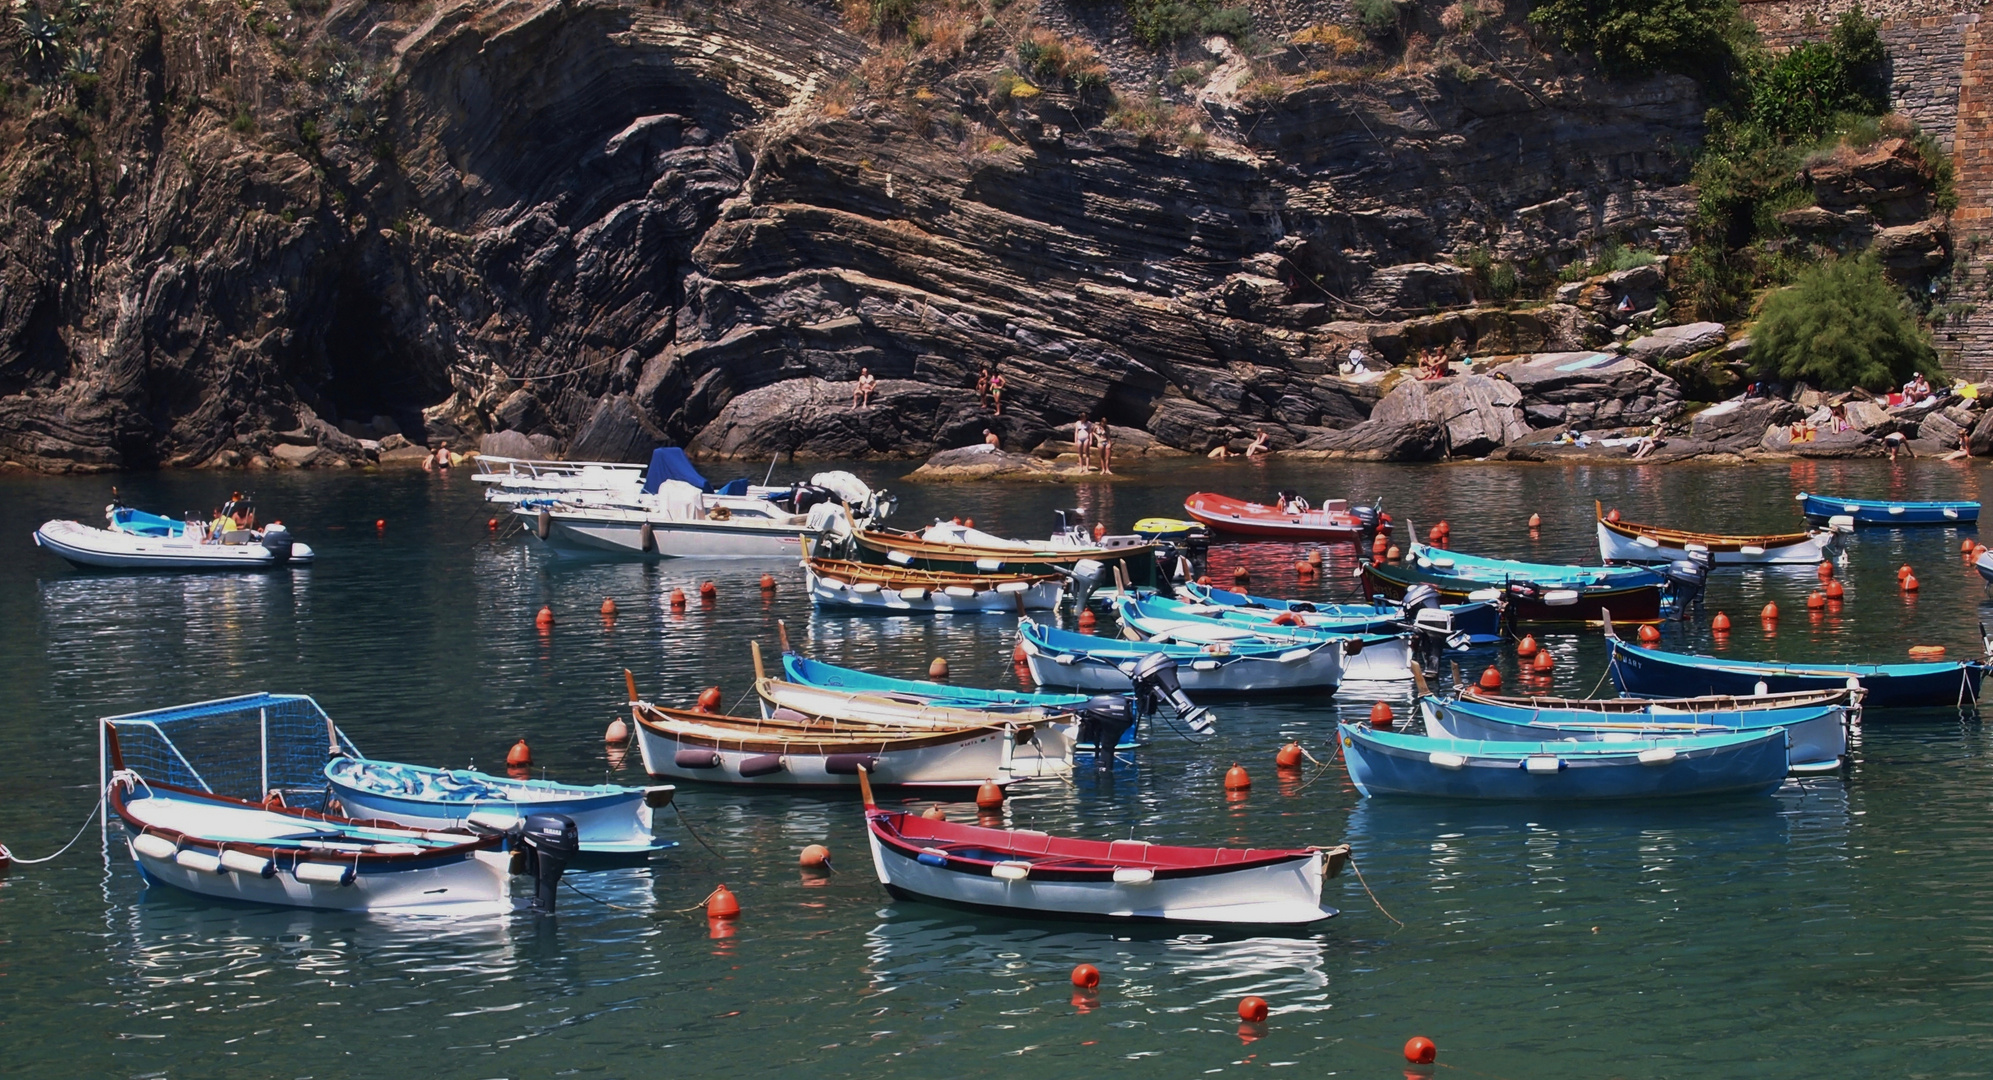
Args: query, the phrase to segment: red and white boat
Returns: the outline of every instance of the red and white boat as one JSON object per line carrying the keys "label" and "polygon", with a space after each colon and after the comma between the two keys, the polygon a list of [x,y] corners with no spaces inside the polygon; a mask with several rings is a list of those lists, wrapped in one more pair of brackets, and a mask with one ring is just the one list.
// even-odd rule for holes
{"label": "red and white boat", "polygon": [[1313,507],[1297,496],[1285,495],[1271,503],[1250,502],[1214,493],[1200,492],[1191,494],[1184,503],[1186,515],[1217,532],[1263,538],[1334,541],[1359,539],[1372,528],[1389,529],[1374,506],[1351,509],[1345,499],[1330,500],[1320,507]]}
{"label": "red and white boat", "polygon": [[1055,837],[1038,831],[971,826],[875,807],[864,772],[860,772],[869,842],[878,879],[895,897],[974,908],[1008,915],[1091,920],[1163,921],[1210,924],[1295,925],[1331,918],[1338,912],[1320,903],[1324,880],[1337,875],[1348,860],[1349,847],[1263,850],[1161,846],[1134,840],[1103,841]]}

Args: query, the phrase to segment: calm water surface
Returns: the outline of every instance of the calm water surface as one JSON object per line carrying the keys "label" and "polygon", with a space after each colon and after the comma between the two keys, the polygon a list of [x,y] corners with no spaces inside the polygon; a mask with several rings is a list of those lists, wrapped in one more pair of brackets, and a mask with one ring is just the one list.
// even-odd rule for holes
{"label": "calm water surface", "polygon": [[[64,858],[0,878],[0,1027],[8,1076],[715,1076],[957,1077],[1190,1076],[1287,1067],[1308,1075],[1403,1076],[1398,1046],[1415,1033],[1435,1039],[1444,1069],[1481,1077],[1978,1076],[1993,1073],[1993,751],[1975,714],[1873,715],[1846,776],[1810,779],[1765,800],[1609,809],[1363,801],[1330,755],[1335,712],[1365,713],[1378,691],[1347,687],[1338,700],[1223,706],[1217,737],[1197,745],[1163,729],[1132,767],[1019,789],[1008,810],[1014,824],[1083,835],[1271,846],[1350,841],[1383,913],[1353,876],[1329,883],[1342,917],[1293,935],[1139,933],[995,919],[889,900],[870,875],[855,797],[686,790],[660,826],[684,846],[647,864],[577,879],[614,908],[564,894],[560,917],[451,922],[218,906],[143,884],[119,845],[107,860],[94,829]],[[818,657],[910,676],[945,654],[961,682],[1014,685],[1005,618],[899,619],[812,615],[793,565],[556,563],[501,532],[466,476],[322,474],[122,476],[126,501],[160,511],[209,508],[242,483],[321,554],[313,569],[245,576],[81,574],[30,545],[33,526],[56,515],[98,521],[109,480],[0,478],[0,668],[0,838],[22,856],[46,855],[72,836],[94,806],[97,716],[256,690],[312,693],[370,755],[429,763],[494,765],[522,735],[552,777],[640,781],[640,767],[608,757],[600,736],[622,701],[626,665],[652,699],[687,700],[716,683],[731,703],[749,688],[748,639],[773,649],[778,618]],[[1796,490],[1980,499],[1980,471],[1924,462],[1712,467],[1375,466],[1201,462],[1152,464],[1114,486],[912,486],[892,480],[905,466],[856,467],[904,492],[899,525],[963,513],[1012,536],[1045,533],[1054,507],[1079,505],[1121,529],[1140,516],[1177,513],[1188,490],[1382,497],[1399,521],[1448,521],[1462,550],[1561,561],[1595,561],[1591,499],[1641,519],[1741,533],[1794,527]],[[1812,571],[1719,571],[1710,600],[1737,621],[1725,652],[1786,658],[1902,659],[1912,643],[1970,652],[1990,606],[1951,529],[1861,534],[1851,546],[1844,610],[1808,617]],[[1348,594],[1352,549],[1332,550],[1323,582],[1297,583],[1292,545],[1214,546],[1214,577],[1248,564],[1257,591],[1325,598]],[[1592,635],[1550,633],[1558,692],[1588,694],[1601,682],[1604,650]],[[723,881],[746,909],[733,936],[714,938],[697,907]],[[1282,781],[1271,756],[1290,737],[1332,765]],[[1103,970],[1098,1008],[1075,1007],[1066,973],[1083,960]],[[1262,1038],[1243,1039],[1233,1007],[1248,992],[1274,1005]],[[807,842],[827,842],[841,873],[812,882],[793,865]],[[674,616],[665,597],[711,577],[720,602]],[[1227,802],[1220,778],[1235,760],[1257,780],[1244,801]],[[1924,585],[1912,600],[1895,589],[1895,567],[1909,562]],[[1715,647],[1694,628],[1668,631],[1674,646]],[[1787,613],[1772,631],[1750,616],[1770,600]],[[561,620],[549,636],[532,625],[543,603]],[[754,585],[765,570],[783,585],[769,602]]]}

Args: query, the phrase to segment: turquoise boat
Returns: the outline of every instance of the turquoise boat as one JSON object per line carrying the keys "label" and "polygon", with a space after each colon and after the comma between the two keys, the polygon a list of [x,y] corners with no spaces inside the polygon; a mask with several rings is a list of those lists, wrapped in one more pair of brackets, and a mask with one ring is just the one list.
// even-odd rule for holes
{"label": "turquoise boat", "polygon": [[[957,686],[936,682],[896,678],[813,660],[789,651],[782,656],[785,675],[792,682],[820,688],[872,694],[895,699],[916,701],[941,707],[976,709],[996,713],[1034,709],[1077,711],[1086,708],[1093,699],[1088,694],[1015,691]],[[1126,729],[1116,744],[1116,750],[1134,750],[1144,743],[1136,724]],[[1091,745],[1079,745],[1078,749],[1091,750]]]}
{"label": "turquoise boat", "polygon": [[1794,497],[1801,503],[1802,513],[1811,521],[1826,523],[1836,518],[1847,518],[1856,526],[1891,526],[1976,524],[1982,504],[1975,501],[1905,501],[1842,499],[1802,492]]}
{"label": "turquoise boat", "polygon": [[1770,794],[1783,783],[1788,771],[1787,735],[1784,728],[1621,742],[1457,740],[1374,730],[1366,726],[1340,724],[1339,735],[1349,776],[1363,795],[1536,802],[1659,799]]}

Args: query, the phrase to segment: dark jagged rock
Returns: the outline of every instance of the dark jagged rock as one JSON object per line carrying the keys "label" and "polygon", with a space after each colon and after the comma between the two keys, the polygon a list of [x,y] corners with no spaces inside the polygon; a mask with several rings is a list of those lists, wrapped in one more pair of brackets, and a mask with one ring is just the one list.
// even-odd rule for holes
{"label": "dark jagged rock", "polygon": [[1577,430],[1650,424],[1670,417],[1680,410],[1682,395],[1675,381],[1643,362],[1595,353],[1545,353],[1523,358],[1494,370],[1519,388],[1526,420],[1533,427],[1569,426]]}
{"label": "dark jagged rock", "polygon": [[1419,462],[1439,460],[1445,456],[1447,448],[1445,428],[1441,424],[1427,420],[1399,421],[1372,420],[1349,428],[1315,437],[1284,453],[1293,457],[1393,462]]}
{"label": "dark jagged rock", "polygon": [[1802,411],[1793,403],[1774,398],[1734,398],[1716,404],[1694,415],[1691,421],[1691,438],[1730,452],[1739,452],[1758,447],[1766,437],[1767,429],[1776,424],[1789,424],[1801,419]]}
{"label": "dark jagged rock", "polygon": [[1457,457],[1478,457],[1527,434],[1530,429],[1523,416],[1521,391],[1514,384],[1478,374],[1431,381],[1405,379],[1378,403],[1370,423],[1391,424],[1433,423],[1444,432],[1448,454]]}

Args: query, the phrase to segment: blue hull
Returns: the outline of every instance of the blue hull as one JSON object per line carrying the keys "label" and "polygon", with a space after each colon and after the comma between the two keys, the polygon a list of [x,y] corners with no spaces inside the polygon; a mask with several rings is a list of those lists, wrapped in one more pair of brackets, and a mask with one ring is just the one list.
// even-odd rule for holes
{"label": "blue hull", "polygon": [[1871,665],[1760,663],[1664,652],[1615,640],[1611,641],[1610,675],[1623,695],[1664,697],[1718,695],[1750,696],[1761,681],[1770,693],[1843,689],[1852,677],[1866,690],[1863,706],[1881,708],[1952,707],[1976,702],[1985,665],[1982,661]]}
{"label": "blue hull", "polygon": [[[916,698],[938,706],[998,711],[1037,708],[1075,710],[1091,700],[1088,694],[1014,691],[955,686],[928,681],[901,679],[833,665],[789,653],[783,655],[784,673],[790,681],[821,688]],[[1133,750],[1143,745],[1137,724],[1126,729],[1114,749]],[[1078,748],[1091,753],[1091,742]]]}
{"label": "blue hull", "polygon": [[[1769,794],[1781,785],[1789,768],[1784,730],[1622,743],[1545,742],[1539,743],[1465,741],[1381,732],[1346,724],[1340,726],[1340,740],[1351,779],[1365,796],[1408,796],[1477,800],[1545,802],[1662,799]],[[1531,758],[1548,768],[1531,768]]]}
{"label": "blue hull", "polygon": [[1786,730],[1789,758],[1794,769],[1837,765],[1847,750],[1846,709],[1840,706],[1688,712],[1673,709],[1605,712],[1571,708],[1529,708],[1427,697],[1418,702],[1429,734],[1468,740],[1537,742],[1549,739],[1571,739],[1588,742],[1615,740],[1671,738],[1723,732],[1761,732],[1781,727]]}
{"label": "blue hull", "polygon": [[[1202,602],[1255,611],[1278,613],[1283,611],[1321,616],[1328,619],[1366,622],[1371,632],[1388,632],[1403,622],[1403,609],[1393,604],[1344,604],[1261,597],[1206,586],[1186,585],[1181,594],[1193,602]],[[1497,605],[1483,602],[1442,605],[1452,615],[1454,630],[1467,634],[1470,644],[1494,644],[1503,640],[1501,610]]]}
{"label": "blue hull", "polygon": [[1651,568],[1623,566],[1586,566],[1571,564],[1542,564],[1477,556],[1451,550],[1427,546],[1414,541],[1405,556],[1405,567],[1439,576],[1499,585],[1514,581],[1528,581],[1545,588],[1572,588],[1660,586],[1666,583],[1665,577]]}
{"label": "blue hull", "polygon": [[1835,499],[1801,492],[1802,513],[1809,519],[1823,522],[1835,516],[1851,517],[1856,525],[1889,526],[1977,524],[1981,503],[1970,501],[1902,501]]}

